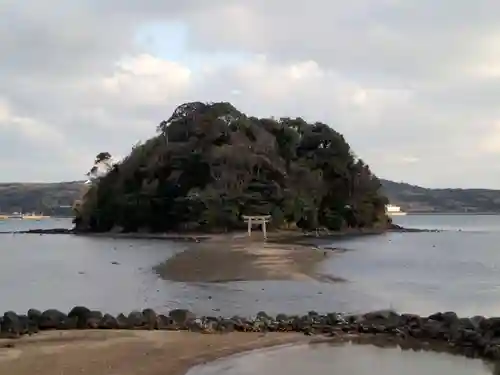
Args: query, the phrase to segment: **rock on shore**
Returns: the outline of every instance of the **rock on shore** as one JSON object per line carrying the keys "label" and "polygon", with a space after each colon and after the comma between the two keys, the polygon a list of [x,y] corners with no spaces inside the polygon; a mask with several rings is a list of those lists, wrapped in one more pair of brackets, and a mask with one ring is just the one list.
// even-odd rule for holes
{"label": "rock on shore", "polygon": [[116,316],[89,309],[83,306],[76,306],[67,314],[52,308],[42,312],[32,308],[25,314],[20,315],[12,311],[5,312],[0,319],[0,338],[18,338],[24,335],[31,335],[43,330],[102,329],[186,330],[204,333],[222,333],[235,331],[246,332],[301,332],[307,335],[324,335],[330,337],[363,337],[376,336],[390,340],[407,341],[444,345],[451,351],[471,357],[477,357],[495,360],[500,360],[500,318],[487,318],[480,316],[460,319],[455,312],[439,312],[426,317],[410,314],[399,314],[390,310],[375,311],[359,315],[349,315],[337,313],[319,314],[313,311],[303,316],[290,316],[283,313],[273,317],[261,312],[252,318],[234,317],[229,318],[210,316],[198,317],[188,310],[180,309],[171,310],[168,315],[158,314],[153,309],[146,309]]}

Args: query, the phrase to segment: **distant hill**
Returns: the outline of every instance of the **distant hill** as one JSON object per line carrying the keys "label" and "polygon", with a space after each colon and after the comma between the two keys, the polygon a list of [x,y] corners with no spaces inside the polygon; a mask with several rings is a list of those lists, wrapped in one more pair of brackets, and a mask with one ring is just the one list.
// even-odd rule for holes
{"label": "distant hill", "polygon": [[405,212],[441,212],[458,213],[462,212],[477,213],[500,213],[500,190],[480,189],[433,189],[425,188],[404,183],[399,183],[381,179],[383,192],[389,199],[391,203],[402,207]]}
{"label": "distant hill", "polygon": [[71,208],[75,200],[81,197],[84,187],[83,181],[75,181],[71,182],[51,183],[0,183],[0,213],[5,213],[20,212],[25,213],[34,212],[52,216],[70,216],[73,214]]}
{"label": "distant hill", "polygon": [[[407,212],[450,212],[454,213],[463,212],[489,212],[500,213],[500,190],[478,189],[432,189],[381,179],[384,194],[388,197],[391,203],[400,206]],[[73,215],[70,207],[76,199],[80,199],[84,188],[84,181],[75,181],[71,182],[51,183],[0,183],[0,213],[25,212],[40,212],[54,216],[64,216]]]}

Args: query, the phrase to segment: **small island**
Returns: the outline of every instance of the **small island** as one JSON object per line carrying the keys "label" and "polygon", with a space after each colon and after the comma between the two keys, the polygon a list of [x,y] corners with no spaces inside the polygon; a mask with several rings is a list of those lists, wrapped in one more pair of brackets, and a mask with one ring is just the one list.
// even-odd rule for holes
{"label": "small island", "polygon": [[156,135],[145,142],[135,145],[130,154],[121,161],[114,163],[109,152],[101,152],[89,174],[89,187],[83,198],[76,207],[75,228],[77,232],[121,232],[128,233],[189,232],[220,233],[247,229],[242,216],[270,216],[269,229],[331,230],[387,228],[389,220],[384,209],[389,200],[380,192],[380,181],[363,161],[354,154],[344,137],[326,124],[319,122],[309,123],[301,118],[259,118],[245,115],[228,102],[211,103],[191,102],[179,106],[168,119],[158,125]]}
{"label": "small island", "polygon": [[[108,152],[99,152],[89,173],[84,196],[75,205],[75,230],[57,229],[27,231],[31,233],[65,233],[98,236],[142,237],[172,239],[186,233],[197,242],[153,268],[161,277],[175,282],[192,283],[213,283],[278,280],[333,282],[347,281],[336,276],[319,274],[316,266],[332,254],[344,250],[317,246],[303,238],[302,232],[322,232],[359,235],[406,229],[391,224],[386,208],[389,202],[382,192],[380,181],[363,161],[356,156],[342,135],[323,123],[309,123],[300,118],[262,119],[245,115],[228,103],[194,103],[179,106],[169,119],[160,123],[154,137],[133,147],[130,155],[116,163]],[[299,315],[290,310],[272,317],[262,310],[252,317],[201,316],[183,308],[156,312],[150,308],[114,315],[76,305],[67,314],[54,308],[43,311],[31,309],[24,315],[9,310],[0,317],[0,369],[18,375],[31,374],[35,367],[40,374],[53,374],[54,368],[89,373],[140,371],[145,374],[181,375],[194,365],[234,353],[283,344],[352,343],[399,347],[404,350],[431,350],[485,359],[496,372],[500,362],[499,317],[460,317],[450,310],[426,316],[383,310],[364,313],[315,312]],[[251,225],[253,220],[267,223],[273,234],[269,241],[251,241]],[[200,242],[198,234],[207,238]]]}

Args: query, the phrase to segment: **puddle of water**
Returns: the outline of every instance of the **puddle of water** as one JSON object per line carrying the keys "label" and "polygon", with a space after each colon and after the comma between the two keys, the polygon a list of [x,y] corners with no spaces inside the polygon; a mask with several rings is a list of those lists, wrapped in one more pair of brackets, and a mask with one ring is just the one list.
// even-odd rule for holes
{"label": "puddle of water", "polygon": [[301,375],[311,373],[318,375],[370,375],[374,374],[395,375],[403,374],[408,375],[436,374],[445,375],[485,375],[500,374],[491,364],[478,359],[468,359],[464,357],[443,353],[438,353],[427,351],[404,351],[396,347],[385,348],[367,345],[344,344],[346,345],[316,344],[314,345],[283,346],[272,349],[259,350],[230,357],[192,368],[186,375]]}

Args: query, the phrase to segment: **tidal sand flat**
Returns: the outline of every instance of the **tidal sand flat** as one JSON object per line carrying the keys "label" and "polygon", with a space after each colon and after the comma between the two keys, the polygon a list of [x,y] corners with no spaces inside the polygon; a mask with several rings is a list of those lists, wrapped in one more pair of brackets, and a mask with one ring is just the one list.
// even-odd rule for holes
{"label": "tidal sand flat", "polygon": [[313,246],[296,243],[282,243],[274,241],[265,242],[261,239],[250,239],[218,236],[198,244],[193,244],[187,251],[177,253],[155,269],[164,279],[183,282],[220,282],[243,281],[280,280],[305,281],[315,280],[328,281],[342,281],[332,276],[322,275],[316,272],[317,265],[331,254],[331,250],[326,251]]}

